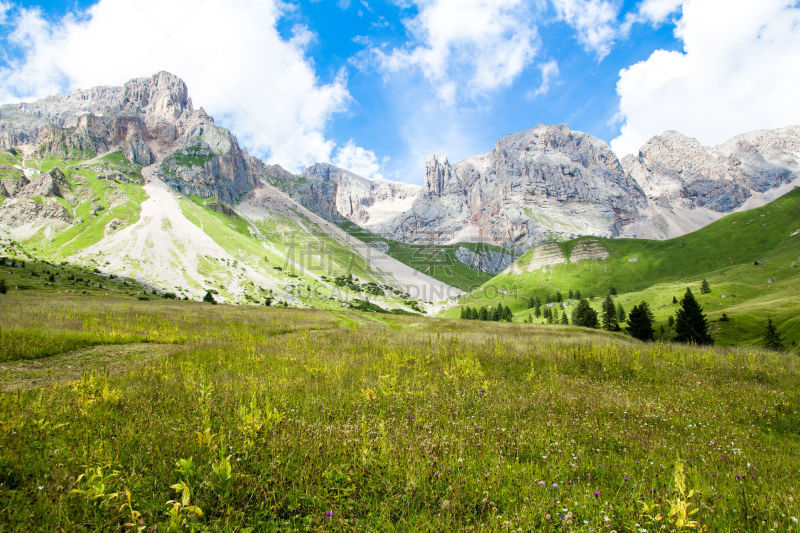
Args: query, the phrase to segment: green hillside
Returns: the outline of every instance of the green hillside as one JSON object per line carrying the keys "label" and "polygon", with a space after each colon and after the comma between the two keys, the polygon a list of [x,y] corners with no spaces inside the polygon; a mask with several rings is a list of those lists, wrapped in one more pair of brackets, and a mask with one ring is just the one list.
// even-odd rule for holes
{"label": "green hillside", "polygon": [[491,279],[493,275],[473,268],[463,263],[456,258],[455,253],[458,248],[464,247],[476,252],[492,250],[506,252],[502,247],[484,243],[460,243],[449,245],[434,245],[406,243],[384,238],[374,234],[349,221],[343,221],[338,225],[352,235],[362,241],[371,243],[380,242],[388,246],[387,254],[401,262],[431,277],[463,290],[473,290]]}
{"label": "green hillside", "polygon": [[[558,291],[567,299],[569,290],[580,291],[582,296],[595,297],[592,302],[596,308],[613,285],[625,310],[643,300],[648,301],[655,314],[658,329],[677,308],[672,302],[672,296],[680,297],[688,286],[692,288],[711,320],[718,321],[724,312],[731,320],[714,323],[712,329],[718,342],[740,344],[757,342],[767,318],[773,318],[785,340],[800,341],[800,228],[800,190],[795,190],[765,206],[745,212],[731,214],[696,232],[666,241],[585,237],[557,244],[565,257],[569,258],[575,246],[593,240],[607,250],[608,258],[569,262],[538,268],[530,272],[512,273],[512,268],[492,279],[476,291],[462,298],[461,305],[490,305],[500,300],[515,312],[515,320],[527,319],[531,296],[539,295],[542,300]],[[524,272],[537,252],[534,248],[520,258],[517,265]],[[699,289],[702,279],[707,279],[712,289],[710,294],[701,295]],[[444,316],[457,317],[460,310],[456,307],[443,312]]]}

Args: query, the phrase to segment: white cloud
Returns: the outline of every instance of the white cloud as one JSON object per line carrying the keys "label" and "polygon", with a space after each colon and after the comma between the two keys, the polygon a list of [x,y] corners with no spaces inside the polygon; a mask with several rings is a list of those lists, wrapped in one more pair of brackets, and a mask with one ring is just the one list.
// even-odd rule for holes
{"label": "white cloud", "polygon": [[283,40],[275,28],[286,6],[276,0],[169,0],[139,0],[135,2],[101,0],[83,13],[54,22],[45,20],[39,11],[19,8],[9,22],[14,28],[8,40],[23,51],[23,56],[0,70],[0,102],[37,98],[61,91],[98,85],[121,84],[133,77],[150,75],[160,70],[170,71],[184,79],[196,106],[203,106],[257,154],[295,170],[314,162],[329,159],[335,144],[324,136],[324,130],[332,115],[346,108],[350,98],[343,75],[327,85],[319,81],[304,49],[314,36],[306,28],[298,25],[293,39]]}
{"label": "white cloud", "polygon": [[413,39],[412,45],[385,53],[381,50],[373,50],[383,67],[390,73],[417,67],[427,80],[435,86],[438,98],[450,104],[465,98],[473,98],[510,85],[533,59],[538,45],[538,35],[532,23],[531,8],[525,0],[413,0],[419,13],[404,22]]}
{"label": "white cloud", "polygon": [[532,98],[544,95],[549,92],[551,83],[554,78],[558,76],[559,72],[558,63],[552,59],[538,66],[541,72],[542,80],[538,88],[529,92],[527,95],[528,98]]}
{"label": "white cloud", "polygon": [[665,21],[667,17],[677,11],[683,3],[683,0],[646,0],[639,5],[638,12],[642,20],[655,24],[659,24]]}
{"label": "white cloud", "polygon": [[554,6],[559,17],[576,30],[578,35],[578,41],[589,51],[593,51],[601,61],[610,51],[614,41],[618,34],[618,26],[617,17],[620,9],[619,2],[615,0],[552,0]]}
{"label": "white cloud", "polygon": [[352,139],[343,146],[338,149],[336,155],[333,160],[333,164],[339,167],[350,171],[358,175],[372,179],[379,179],[383,178],[380,172],[381,166],[374,152],[356,145]]}
{"label": "white cloud", "polygon": [[611,142],[616,154],[635,153],[651,137],[671,128],[697,138],[706,145],[720,143],[736,134],[759,128],[771,128],[800,123],[800,68],[800,9],[793,0],[686,0],[675,33],[684,43],[682,52],[657,50],[647,59],[621,71],[616,90],[620,97],[619,116],[623,122],[620,135]]}
{"label": "white cloud", "polygon": [[621,27],[621,34],[628,35],[633,24],[638,23],[650,23],[653,27],[658,26],[664,23],[668,20],[669,16],[677,12],[682,5],[684,0],[645,0],[638,5],[636,11],[630,12],[626,15],[625,20]]}
{"label": "white cloud", "polygon": [[8,14],[12,7],[11,3],[0,0],[0,25],[5,25],[8,19]]}

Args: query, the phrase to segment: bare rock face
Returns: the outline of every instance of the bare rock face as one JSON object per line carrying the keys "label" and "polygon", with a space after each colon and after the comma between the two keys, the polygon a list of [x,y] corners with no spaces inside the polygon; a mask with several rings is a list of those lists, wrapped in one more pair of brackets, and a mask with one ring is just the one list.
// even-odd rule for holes
{"label": "bare rock face", "polygon": [[266,181],[299,200],[303,205],[323,217],[334,222],[348,220],[363,227],[371,229],[409,209],[420,190],[419,186],[382,180],[364,178],[348,171],[326,163],[318,163],[305,170],[302,179],[292,176],[282,169],[271,171]]}
{"label": "bare rock face", "polygon": [[404,240],[415,242],[454,242],[471,239],[524,249],[555,237],[565,238],[583,234],[614,236],[624,224],[638,216],[637,209],[646,202],[643,191],[624,172],[617,158],[606,144],[585,133],[571,131],[566,125],[539,127],[500,139],[492,152],[451,165],[444,157],[430,157],[426,162],[425,187],[410,210],[384,225],[379,231],[386,236],[402,235]]}
{"label": "bare rock face", "polygon": [[506,253],[496,250],[480,250],[474,251],[468,248],[461,246],[456,250],[455,255],[456,259],[466,265],[486,273],[495,274],[502,272],[504,270],[516,260],[516,256],[512,254]]}
{"label": "bare rock face", "polygon": [[44,224],[55,223],[66,226],[72,223],[72,216],[64,207],[57,203],[52,202],[42,203],[32,200],[22,200],[8,205],[4,203],[0,208],[0,225],[16,228],[23,227],[27,225],[39,227]]}
{"label": "bare rock face", "polygon": [[652,138],[642,147],[637,156],[626,156],[622,162],[624,169],[641,187],[648,197],[648,206],[641,211],[641,219],[624,231],[626,235],[656,238],[671,238],[695,230],[736,209],[757,207],[774,198],[773,191],[786,191],[800,179],[800,126],[791,126],[782,129],[754,131],[737,136],[719,146],[711,147],[702,146],[697,140],[673,131]]}

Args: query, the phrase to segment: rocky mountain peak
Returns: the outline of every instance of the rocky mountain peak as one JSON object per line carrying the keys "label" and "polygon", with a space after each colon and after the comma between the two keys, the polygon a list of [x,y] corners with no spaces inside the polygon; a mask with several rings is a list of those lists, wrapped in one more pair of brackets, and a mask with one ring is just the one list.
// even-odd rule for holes
{"label": "rocky mountain peak", "polygon": [[123,109],[142,112],[147,122],[173,122],[186,114],[191,114],[193,110],[192,102],[188,95],[188,88],[182,79],[170,73],[162,71],[150,77],[134,79],[124,84],[120,98],[120,103]]}

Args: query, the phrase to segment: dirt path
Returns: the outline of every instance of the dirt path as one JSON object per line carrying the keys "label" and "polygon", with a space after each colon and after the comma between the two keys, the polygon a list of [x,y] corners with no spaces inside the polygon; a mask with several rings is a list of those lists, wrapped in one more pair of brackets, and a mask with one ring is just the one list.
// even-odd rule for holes
{"label": "dirt path", "polygon": [[113,375],[119,375],[131,369],[140,367],[152,361],[176,352],[182,346],[171,344],[126,344],[124,345],[101,345],[44,358],[0,363],[0,390],[9,391],[42,387],[77,379],[81,377],[84,371],[95,370]]}

